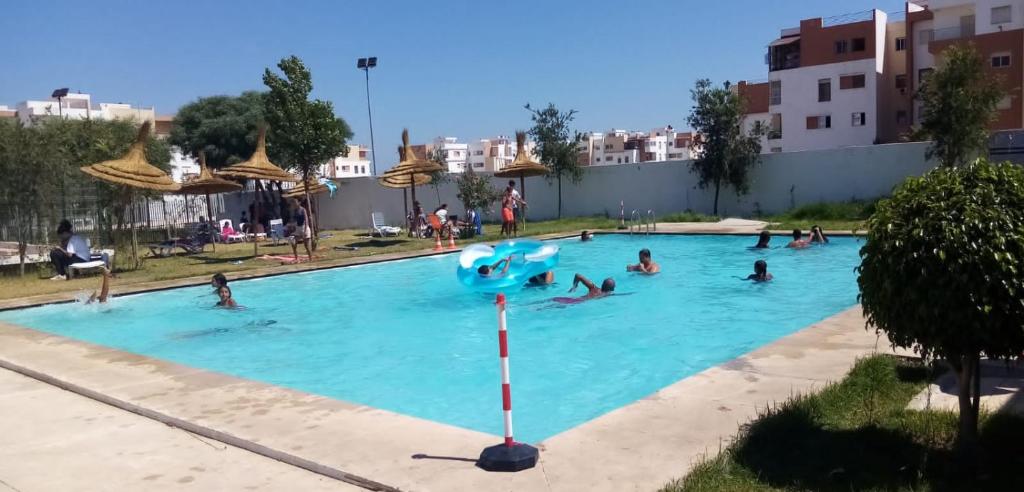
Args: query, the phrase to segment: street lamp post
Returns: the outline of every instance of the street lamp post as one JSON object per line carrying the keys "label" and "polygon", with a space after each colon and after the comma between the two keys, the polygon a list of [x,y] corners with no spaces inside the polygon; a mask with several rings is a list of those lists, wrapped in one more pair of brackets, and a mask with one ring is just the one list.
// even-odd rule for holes
{"label": "street lamp post", "polygon": [[51,97],[58,99],[58,108],[59,116],[62,117],[62,98],[66,97],[69,92],[69,88],[61,88],[53,91]]}
{"label": "street lamp post", "polygon": [[357,68],[365,71],[367,101],[368,115],[370,131],[371,147],[371,169],[372,175],[376,176],[376,170],[375,163],[376,155],[373,135],[372,116],[370,101],[369,81],[368,76],[369,70],[377,65],[377,57],[369,57],[367,58],[359,58],[357,62]]}
{"label": "street lamp post", "polygon": [[[67,196],[65,182],[66,170],[62,170],[61,175],[60,187],[61,201],[61,211],[64,218],[67,218]],[[58,99],[58,110],[59,118],[63,119],[62,110],[62,100],[69,92],[69,88],[59,88],[52,92],[51,97]]]}

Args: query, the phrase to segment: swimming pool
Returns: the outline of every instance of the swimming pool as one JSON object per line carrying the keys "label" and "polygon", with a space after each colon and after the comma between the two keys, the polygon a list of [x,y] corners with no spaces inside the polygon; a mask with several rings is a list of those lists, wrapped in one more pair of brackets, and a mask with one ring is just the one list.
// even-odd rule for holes
{"label": "swimming pool", "polygon": [[[248,309],[232,311],[211,308],[216,299],[209,287],[193,287],[114,298],[108,306],[66,304],[0,312],[0,320],[132,352],[498,435],[502,432],[494,297],[467,291],[456,280],[457,255],[446,255],[233,282],[234,297]],[[641,398],[680,379],[726,361],[856,304],[855,272],[861,239],[835,237],[830,245],[798,251],[783,249],[747,250],[756,240],[749,236],[642,236],[600,235],[593,242],[559,241],[562,251],[554,287],[528,289],[509,295],[508,316],[516,439],[535,443]],[[545,300],[566,294],[574,272],[581,272],[597,282],[610,275],[618,281],[617,295],[576,305],[555,305]],[[637,249],[649,247],[664,273],[649,278],[625,273],[624,265],[636,262]],[[742,282],[756,259],[765,259],[776,280],[766,284]],[[785,238],[776,237],[772,243],[782,247]]]}

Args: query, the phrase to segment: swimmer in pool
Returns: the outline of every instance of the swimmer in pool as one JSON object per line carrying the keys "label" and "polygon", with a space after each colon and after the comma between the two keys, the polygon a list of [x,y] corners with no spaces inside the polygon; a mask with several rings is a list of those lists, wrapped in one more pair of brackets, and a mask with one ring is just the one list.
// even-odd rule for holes
{"label": "swimmer in pool", "polygon": [[638,255],[639,259],[639,263],[635,265],[627,265],[626,270],[629,272],[636,272],[650,275],[660,272],[660,265],[652,261],[651,257],[651,253],[649,249],[645,248],[640,250]]}
{"label": "swimmer in pool", "polygon": [[751,248],[758,249],[765,249],[769,248],[769,242],[771,238],[771,234],[766,230],[761,232],[757,244]]}
{"label": "swimmer in pool", "polygon": [[827,237],[823,233],[821,228],[817,225],[813,225],[811,229],[809,242],[814,243],[827,244],[829,241]]}
{"label": "swimmer in pool", "polygon": [[231,289],[226,285],[222,285],[224,286],[219,287],[217,292],[220,300],[216,305],[217,307],[234,308],[238,307],[236,301],[232,297]]}
{"label": "swimmer in pool", "polygon": [[[501,277],[506,275],[511,264],[512,256],[510,256],[490,265],[483,265],[478,268],[478,274],[483,277]],[[495,273],[495,271],[499,269],[500,266],[501,268],[500,272]],[[501,267],[502,263],[505,266]]]}
{"label": "swimmer in pool", "polygon": [[583,242],[589,241],[593,239],[593,234],[586,230],[585,230],[581,232],[580,240]]}
{"label": "swimmer in pool", "polygon": [[750,280],[756,282],[765,282],[773,279],[772,274],[767,271],[767,263],[763,260],[757,260],[754,265],[754,273],[749,275],[745,280]]}
{"label": "swimmer in pool", "polygon": [[224,274],[220,273],[217,273],[212,276],[210,285],[214,289],[214,293],[218,292],[220,287],[227,286],[228,282]]}
{"label": "swimmer in pool", "polygon": [[580,283],[584,284],[588,289],[588,293],[580,297],[554,297],[552,301],[563,304],[574,304],[594,299],[605,297],[614,294],[615,282],[612,278],[606,278],[602,283],[600,289],[591,281],[581,274],[577,273],[574,278],[573,285],[569,292],[574,292]]}
{"label": "swimmer in pool", "polygon": [[536,275],[528,279],[528,286],[540,286],[549,285],[554,283],[554,271],[548,271],[541,274]]}
{"label": "swimmer in pool", "polygon": [[810,245],[807,241],[802,239],[802,231],[799,229],[794,229],[792,234],[793,240],[785,247],[789,248],[800,249],[808,247]]}
{"label": "swimmer in pool", "polygon": [[112,275],[109,269],[103,267],[102,272],[101,288],[98,294],[94,291],[86,302],[86,304],[99,303],[106,303],[109,295],[109,282]]}

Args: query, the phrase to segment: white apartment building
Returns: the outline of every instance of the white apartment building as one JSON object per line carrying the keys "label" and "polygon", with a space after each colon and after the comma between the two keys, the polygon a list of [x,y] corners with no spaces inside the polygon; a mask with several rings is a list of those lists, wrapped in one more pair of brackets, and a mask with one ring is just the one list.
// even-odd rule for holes
{"label": "white apartment building", "polygon": [[640,163],[673,160],[686,160],[694,157],[692,132],[678,132],[669,125],[646,132],[630,132],[625,130],[613,129],[607,132],[592,132],[585,134],[579,145],[579,162],[584,165],[596,166]]}
{"label": "white apartment building", "polygon": [[371,149],[363,145],[351,144],[348,147],[348,156],[337,156],[321,166],[320,175],[331,178],[345,178],[366,177],[371,176],[372,170],[371,159],[372,153]]}
{"label": "white apartment building", "polygon": [[426,146],[426,155],[422,156],[429,158],[439,152],[444,160],[443,164],[446,166],[446,171],[450,173],[459,173],[464,171],[469,157],[469,144],[465,143],[459,143],[456,137],[436,137],[431,145]]}
{"label": "white apartment building", "polygon": [[154,123],[156,116],[154,108],[145,108],[123,103],[101,103],[94,105],[89,94],[77,93],[69,93],[59,99],[51,97],[45,100],[29,100],[20,102],[16,106],[17,115],[23,124],[30,125],[41,118],[61,116],[65,118],[84,119],[133,119],[140,122],[147,121]]}

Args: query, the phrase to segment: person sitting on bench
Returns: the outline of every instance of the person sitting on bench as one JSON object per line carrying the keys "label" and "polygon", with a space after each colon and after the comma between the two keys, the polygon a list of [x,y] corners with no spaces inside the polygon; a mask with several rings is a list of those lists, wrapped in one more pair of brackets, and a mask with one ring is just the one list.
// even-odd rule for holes
{"label": "person sitting on bench", "polygon": [[60,241],[60,245],[50,251],[50,259],[56,271],[56,275],[50,279],[55,280],[65,280],[68,266],[75,263],[88,262],[90,257],[90,251],[85,239],[83,237],[73,233],[72,226],[68,220],[64,219],[58,224],[57,233]]}

